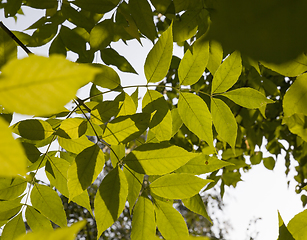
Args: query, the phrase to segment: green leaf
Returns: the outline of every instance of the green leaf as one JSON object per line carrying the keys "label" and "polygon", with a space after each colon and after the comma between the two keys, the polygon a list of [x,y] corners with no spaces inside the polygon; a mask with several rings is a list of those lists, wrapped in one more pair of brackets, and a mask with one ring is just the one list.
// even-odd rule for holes
{"label": "green leaf", "polygon": [[127,93],[123,92],[119,95],[118,95],[114,101],[120,102],[119,103],[119,112],[117,113],[117,117],[122,116],[132,115],[135,114],[137,109],[136,108],[135,104],[133,100]]}
{"label": "green leaf", "polygon": [[164,31],[157,42],[147,55],[144,67],[145,77],[146,75],[147,82],[158,82],[163,79],[166,75],[169,69],[172,57],[173,49],[173,48],[172,25],[172,23],[165,32]]}
{"label": "green leaf", "polygon": [[221,45],[219,42],[212,40],[209,44],[209,58],[208,62],[207,67],[211,74],[214,75],[217,70],[221,64],[221,63],[223,59],[223,50]]}
{"label": "green leaf", "polygon": [[216,98],[211,98],[211,111],[213,123],[218,134],[221,139],[225,141],[234,149],[235,147],[237,135],[237,123],[235,118],[231,110],[230,109],[225,102],[221,100]]}
{"label": "green leaf", "polygon": [[85,149],[89,147],[94,145],[94,143],[89,140],[88,139],[87,137],[83,135],[83,136],[77,139],[69,139],[58,137],[58,141],[60,146],[66,150],[73,153],[77,154],[81,152]]}
{"label": "green leaf", "polygon": [[84,135],[87,129],[87,121],[84,120],[86,119],[80,118],[69,118],[62,121],[62,122],[59,129],[57,130],[56,134],[62,137],[69,139],[75,139],[79,138],[83,135]]}
{"label": "green leaf", "polygon": [[300,114],[294,114],[289,117],[285,117],[282,122],[283,124],[287,124],[288,127],[291,132],[298,135],[299,136],[305,141],[307,141],[307,136],[306,121],[307,123],[306,115]]}
{"label": "green leaf", "polygon": [[2,235],[1,236],[1,240],[13,240],[17,238],[19,236],[25,233],[26,233],[25,225],[23,221],[22,213],[20,211],[20,213],[7,223],[3,229]]}
{"label": "green leaf", "polygon": [[47,138],[52,135],[54,131],[49,123],[45,121],[36,119],[27,119],[21,121],[17,123],[12,127],[12,131],[17,134],[24,138],[31,140],[42,140]]}
{"label": "green leaf", "polygon": [[106,48],[111,42],[113,39],[114,32],[114,28],[113,26],[114,24],[112,20],[108,19],[105,20],[99,23],[91,30],[90,35],[90,44],[92,48],[97,49],[99,48],[102,49]]}
{"label": "green leaf", "polygon": [[86,40],[76,32],[76,27],[75,29],[71,29],[67,27],[63,26],[61,26],[61,29],[59,35],[58,35],[61,39],[65,47],[70,50],[81,55],[86,55]]}
{"label": "green leaf", "polygon": [[206,68],[208,62],[209,56],[209,42],[205,41],[202,40],[204,39],[198,39],[193,45],[193,51],[189,50],[187,50],[179,65],[178,72],[179,81],[181,85],[191,85],[197,82],[203,74]]}
{"label": "green leaf", "polygon": [[304,210],[293,217],[289,222],[287,226],[287,227],[289,231],[292,235],[295,240],[304,240],[307,234],[307,214],[307,210]]}
{"label": "green leaf", "polygon": [[167,141],[171,138],[172,134],[172,117],[171,113],[169,109],[169,106],[162,94],[156,91],[152,90],[148,90],[145,95],[143,99],[142,105],[143,107],[143,112],[152,113],[153,113],[149,126],[150,130],[154,133],[156,138],[160,141]]}
{"label": "green leaf", "polygon": [[110,119],[118,114],[120,109],[119,108],[119,101],[103,101],[95,106],[92,110],[91,113],[91,119],[93,122],[94,123],[100,125],[110,121]]}
{"label": "green leaf", "polygon": [[97,177],[102,170],[105,162],[104,154],[96,143],[95,145],[92,146],[85,149],[76,156],[75,160],[69,168],[67,174],[68,182],[69,198],[71,201],[74,197],[79,195],[91,185]]}
{"label": "green leaf", "polygon": [[211,93],[222,93],[226,91],[234,85],[237,81],[242,71],[242,65],[240,53],[236,51],[229,56],[224,61],[219,67],[215,73],[214,76],[212,83],[212,88]]}
{"label": "green leaf", "polygon": [[0,119],[0,130],[1,134],[0,143],[0,162],[1,166],[0,171],[0,176],[4,176],[6,177],[19,175],[25,175],[26,173],[26,166],[27,158],[21,145],[18,141],[13,138],[12,133],[8,128],[8,124],[1,118]]}
{"label": "green leaf", "polygon": [[59,35],[55,37],[50,46],[49,51],[49,55],[56,54],[60,54],[66,57],[67,53],[67,51],[64,43],[60,36],[61,35]]}
{"label": "green leaf", "polygon": [[183,122],[179,114],[178,108],[175,108],[171,110],[172,120],[172,135],[171,135],[172,137],[178,132],[181,127],[183,123]]}
{"label": "green leaf", "polygon": [[212,118],[211,114],[205,102],[198,96],[194,94],[190,93],[181,92],[178,103],[178,108],[179,114],[183,122],[191,132],[195,134],[201,139],[207,142],[212,148],[213,146]]}
{"label": "green leaf", "polygon": [[284,223],[280,215],[279,211],[278,210],[279,226],[279,235],[278,240],[295,240],[292,235],[287,228]]}
{"label": "green leaf", "polygon": [[78,232],[79,231],[85,226],[86,222],[85,221],[81,221],[71,225],[70,227],[57,228],[57,229],[53,231],[54,230],[49,231],[43,230],[36,232],[29,233],[22,235],[15,240],[35,240],[39,239],[50,240],[58,239],[56,240],[74,240]]}
{"label": "green leaf", "polygon": [[307,94],[306,85],[307,75],[306,73],[297,77],[296,79],[284,96],[283,103],[284,117],[288,117],[296,113],[301,113],[305,115],[307,115],[307,110],[305,102],[307,101]]}
{"label": "green leaf", "polygon": [[135,21],[136,24],[142,34],[143,34],[149,39],[153,42],[157,34],[156,35],[156,30],[155,25],[153,19],[153,14],[150,6],[147,0],[130,0],[128,4],[129,4],[129,8],[132,16]]}
{"label": "green leaf", "polygon": [[67,226],[66,214],[63,208],[62,202],[60,198],[56,192],[49,187],[44,185],[36,184],[35,184],[32,190],[31,195],[31,202],[33,207],[38,210],[46,217],[53,222],[61,227],[63,227]]}
{"label": "green leaf", "polygon": [[0,80],[0,102],[7,110],[23,114],[34,115],[48,115],[58,113],[64,109],[64,105],[74,97],[76,92],[79,88],[93,79],[95,75],[100,70],[88,66],[72,63],[64,58],[66,57],[54,55],[48,58],[39,56],[32,55],[26,58],[11,61],[2,68],[2,72]]}
{"label": "green leaf", "polygon": [[99,238],[103,232],[115,222],[118,218],[123,210],[125,206],[126,199],[128,194],[128,184],[125,175],[121,169],[117,165],[117,167],[110,171],[105,177],[102,181],[97,192],[94,203],[96,221],[98,230],[97,238]]}
{"label": "green leaf", "polygon": [[124,158],[126,153],[125,150],[126,152],[125,146],[124,144],[120,144],[118,145],[112,145],[110,148],[111,152],[110,150],[110,159],[113,167],[117,167],[115,166],[120,162],[122,158]]}
{"label": "green leaf", "polygon": [[150,188],[153,193],[161,197],[169,199],[183,199],[192,197],[198,193],[206,185],[213,180],[208,180],[197,177],[191,174],[181,173],[174,173],[172,174],[164,175],[151,183]]}
{"label": "green leaf", "polygon": [[275,166],[275,161],[273,157],[265,157],[267,158],[263,158],[263,163],[266,168],[270,170],[273,170]]}
{"label": "green leaf", "polygon": [[136,114],[127,116],[121,116],[116,118],[109,123],[107,125],[105,129],[104,133],[102,137],[106,142],[112,145],[116,145],[120,143],[126,143],[138,137],[139,136],[147,129],[150,115],[149,115],[145,113],[140,113]]}
{"label": "green leaf", "polygon": [[235,165],[231,163],[217,159],[219,158],[209,156],[204,154],[201,154],[193,158],[183,166],[176,170],[176,172],[181,173],[190,173],[196,175],[198,175],[213,172],[226,166]]}
{"label": "green leaf", "polygon": [[30,206],[27,206],[25,215],[27,222],[28,225],[30,226],[31,230],[35,232],[41,230],[53,230],[53,228],[50,221],[44,216],[40,213],[34,208]]}
{"label": "green leaf", "polygon": [[177,146],[173,146],[166,142],[161,143],[147,143],[140,146],[135,149],[127,155],[124,161],[130,168],[139,173],[150,175],[160,175],[172,172],[182,166],[197,154],[189,152],[184,149]]}
{"label": "green leaf", "polygon": [[196,195],[190,198],[186,199],[182,199],[183,204],[189,209],[194,212],[200,215],[201,215],[207,219],[212,225],[212,221],[209,216],[206,210],[205,205],[203,201],[201,196],[198,194],[196,194]]}
{"label": "green leaf", "polygon": [[263,153],[260,151],[256,152],[250,157],[250,160],[253,165],[256,165],[260,163],[263,158]]}
{"label": "green leaf", "polygon": [[126,59],[126,58],[117,53],[114,49],[110,48],[105,48],[107,49],[100,49],[101,58],[104,63],[108,65],[113,65],[115,66],[120,70],[124,72],[128,72],[137,74],[137,73],[131,65]]}
{"label": "green leaf", "polygon": [[128,198],[127,198],[129,205],[130,210],[132,210],[135,202],[139,196],[142,186],[144,175],[136,172],[129,168],[130,167],[125,166],[124,171],[128,184]]}
{"label": "green leaf", "polygon": [[4,65],[10,60],[16,58],[17,58],[17,46],[14,40],[1,28],[0,29],[0,70],[3,65]]}
{"label": "green leaf", "polygon": [[155,199],[155,205],[156,221],[158,228],[162,235],[165,239],[172,239],[185,240],[188,236],[188,230],[185,222],[183,217],[182,216],[178,211],[173,208],[172,204],[161,201]]}
{"label": "green leaf", "polygon": [[[114,8],[115,8],[119,0],[115,1],[103,0],[76,0],[72,3],[88,11],[96,13],[106,13],[110,11]],[[116,4],[114,3],[117,2]]]}
{"label": "green leaf", "polygon": [[244,87],[243,88],[239,88],[222,94],[220,94],[228,98],[237,104],[243,107],[253,109],[259,108],[264,106],[269,103],[273,103],[274,101],[270,99],[268,99],[260,92],[252,88]]}
{"label": "green leaf", "polygon": [[0,178],[0,199],[3,200],[10,200],[14,199],[22,194],[26,188],[27,184],[27,183],[24,178],[19,177],[15,177],[17,178]]}
{"label": "green leaf", "polygon": [[295,77],[307,71],[307,58],[306,54],[302,53],[302,54],[297,57],[297,58],[291,61],[279,64],[261,62],[264,66],[276,72],[288,77]]}
{"label": "green leaf", "polygon": [[27,0],[26,2],[27,6],[29,6],[33,8],[42,9],[48,9],[57,7],[58,3],[57,0],[49,0],[41,1],[31,0]]}
{"label": "green leaf", "polygon": [[120,79],[118,75],[115,70],[110,67],[100,64],[93,64],[92,66],[96,67],[101,69],[101,73],[97,74],[94,79],[93,82],[95,84],[101,87],[106,88],[113,89],[120,85]]}
{"label": "green leaf", "polygon": [[18,198],[13,200],[7,201],[0,201],[0,221],[7,221],[16,215],[20,210],[23,205],[20,202],[23,197],[24,196],[22,196]]}
{"label": "green leaf", "polygon": [[133,215],[131,233],[131,240],[135,240],[152,239],[156,234],[156,226],[155,219],[154,206],[149,198],[142,195],[138,198],[138,200],[133,211]]}

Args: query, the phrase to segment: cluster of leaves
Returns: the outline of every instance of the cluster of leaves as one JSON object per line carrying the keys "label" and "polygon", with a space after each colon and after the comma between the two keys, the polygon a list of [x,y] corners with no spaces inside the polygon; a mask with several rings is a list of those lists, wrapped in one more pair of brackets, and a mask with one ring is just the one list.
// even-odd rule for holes
{"label": "cluster of leaves", "polygon": [[[232,13],[243,12],[252,17],[246,21],[235,22],[235,26],[247,32],[247,38],[242,37],[242,32],[224,23],[234,23],[227,1],[187,0],[129,0],[99,0],[49,1],[22,0],[1,2],[6,17],[14,17],[26,7],[45,10],[45,15],[27,29],[35,31],[30,35],[25,32],[12,32],[1,28],[0,65],[1,69],[0,90],[1,117],[0,164],[0,200],[0,224],[4,226],[1,239],[32,239],[46,236],[59,239],[72,239],[83,223],[67,228],[67,219],[61,199],[54,189],[95,216],[98,238],[116,221],[125,208],[129,207],[132,216],[131,239],[159,239],[156,234],[156,226],[164,239],[193,239],[182,216],[173,206],[174,201],[181,200],[185,207],[210,220],[199,192],[210,189],[219,183],[222,197],[226,186],[236,186],[242,173],[262,161],[266,168],[273,169],[275,164],[274,157],[263,158],[262,152],[254,150],[262,145],[263,138],[267,139],[266,149],[277,157],[284,149],[288,170],[291,155],[298,163],[296,180],[300,191],[305,185],[307,148],[306,129],[306,85],[307,57],[301,44],[295,44],[295,50],[283,49],[284,45],[289,45],[289,36],[283,36],[285,41],[274,42],[274,48],[265,45],[266,40],[279,33],[280,25],[276,26],[276,31],[269,32],[290,7],[300,13],[305,5],[300,1],[280,4],[276,1],[270,3],[244,4]],[[144,36],[155,44],[147,56],[144,66],[144,86],[124,86],[113,66],[124,72],[136,73],[131,64],[112,47],[112,42],[136,40],[141,43]],[[16,59],[17,47],[13,39],[12,33],[20,40],[23,48],[38,47],[50,42],[49,58],[32,55],[21,60]],[[306,233],[299,220],[307,214],[303,212],[293,219],[286,232],[281,231],[280,240],[287,234],[298,240]],[[105,175],[98,188],[92,209],[87,190],[94,182],[105,167],[105,162],[110,159],[113,168]],[[35,116],[30,119],[20,121],[8,128],[14,112]],[[276,8],[273,23],[267,16],[259,25],[254,23],[258,15]],[[299,13],[288,26],[293,34],[305,39],[305,35],[291,25],[300,26]],[[87,83],[90,87],[89,97],[83,99],[75,98],[76,91]],[[37,181],[36,174],[39,169],[44,170],[51,185]],[[184,55],[182,59],[173,55],[173,43],[183,47]],[[68,50],[78,54],[77,64],[65,60]],[[103,95],[110,92],[119,94],[112,100],[103,100]],[[23,235],[26,231],[23,220],[23,212],[28,225],[34,233]],[[93,64],[95,53],[99,53],[104,64]],[[139,103],[139,87],[146,87],[146,92]],[[52,229],[51,221],[63,229],[48,234]],[[68,110],[63,106],[73,99],[73,110]],[[123,90],[133,87],[135,91],[130,95]],[[60,146],[58,150],[50,150],[54,142]],[[279,140],[285,140],[289,146],[285,148]],[[206,173],[208,177],[204,179],[197,176]],[[12,137],[12,132],[19,136],[17,140]],[[244,157],[250,155],[250,163]],[[306,198],[303,194],[302,201],[306,203]],[[227,44],[223,40],[226,33]],[[278,49],[283,54],[275,54]],[[269,28],[261,28],[262,24]]]}

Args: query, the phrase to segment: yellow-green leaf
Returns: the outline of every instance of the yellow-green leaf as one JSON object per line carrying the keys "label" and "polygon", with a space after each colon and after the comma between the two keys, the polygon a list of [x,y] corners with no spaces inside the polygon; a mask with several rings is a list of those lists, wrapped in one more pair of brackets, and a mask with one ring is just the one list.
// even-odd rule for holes
{"label": "yellow-green leaf", "polygon": [[117,167],[110,171],[105,177],[101,183],[97,192],[94,203],[95,214],[98,231],[97,238],[98,239],[104,231],[114,223],[118,218],[123,210],[125,206],[126,199],[128,194],[128,184],[125,175],[121,169],[117,165]]}
{"label": "yellow-green leaf", "polygon": [[206,103],[198,96],[194,94],[190,93],[181,92],[178,103],[178,108],[179,114],[183,122],[191,132],[195,134],[201,139],[207,142],[212,148],[213,146],[212,118],[211,115]]}
{"label": "yellow-green leaf", "polygon": [[12,133],[8,128],[8,124],[1,118],[0,119],[0,130],[1,134],[0,143],[0,162],[1,166],[0,171],[0,176],[4,176],[8,177],[8,176],[25,175],[26,171],[26,168],[27,158],[21,145],[18,141],[13,138]]}
{"label": "yellow-green leaf", "polygon": [[304,210],[293,217],[289,222],[287,226],[287,227],[289,231],[292,235],[295,240],[305,240],[307,233],[307,210]]}
{"label": "yellow-green leaf", "polygon": [[94,145],[94,143],[89,140],[88,139],[87,137],[83,135],[82,137],[75,139],[69,139],[58,137],[58,141],[60,146],[66,150],[73,153],[77,154],[89,147]]}
{"label": "yellow-green leaf", "polygon": [[172,172],[182,166],[186,163],[192,158],[196,156],[197,154],[189,152],[184,149],[177,146],[173,146],[168,143],[163,142],[161,143],[147,143],[142,145],[135,149],[127,155],[124,161],[130,168],[139,173],[150,175],[160,175]]}
{"label": "yellow-green leaf", "polygon": [[135,206],[133,211],[133,215],[131,233],[131,240],[142,240],[147,239],[151,240],[156,234],[156,226],[155,219],[154,206],[150,199],[149,198],[144,196],[140,196]]}
{"label": "yellow-green leaf", "polygon": [[242,65],[240,53],[236,51],[229,56],[224,61],[219,67],[215,73],[214,76],[212,83],[212,88],[211,93],[221,93],[226,91],[234,85],[237,81],[242,71]]}
{"label": "yellow-green leaf", "polygon": [[8,222],[3,229],[2,235],[1,236],[1,240],[14,240],[19,236],[25,233],[26,232],[25,225],[23,221],[22,212],[20,212],[20,213]]}
{"label": "yellow-green leaf", "polygon": [[144,175],[136,172],[128,167],[129,166],[125,166],[124,171],[128,184],[128,188],[129,190],[127,199],[129,204],[130,210],[132,210],[135,203],[135,202],[139,196],[142,186]]}
{"label": "yellow-green leaf", "polygon": [[236,141],[237,133],[237,123],[233,114],[229,107],[227,105],[224,101],[221,100],[216,98],[211,98],[211,111],[213,123],[218,134],[221,139],[225,141],[226,141],[234,150]]}
{"label": "yellow-green leaf", "polygon": [[59,129],[58,129],[56,134],[64,138],[73,139],[80,138],[86,132],[87,128],[87,121],[84,120],[86,119],[78,118],[67,118],[69,119],[65,119],[61,124]]}
{"label": "yellow-green leaf", "polygon": [[62,202],[60,198],[56,192],[49,187],[44,185],[36,184],[35,184],[32,190],[31,195],[31,202],[33,207],[41,212],[47,218],[61,227],[67,226],[66,214],[65,213]]}
{"label": "yellow-green leaf", "polygon": [[212,40],[211,40],[209,44],[209,58],[208,62],[207,67],[211,74],[214,75],[217,70],[221,64],[221,63],[223,59],[223,50],[221,45],[219,42]]}
{"label": "yellow-green leaf", "polygon": [[178,74],[179,80],[181,85],[191,85],[197,82],[200,78],[205,70],[208,63],[209,55],[209,43],[208,41],[204,41],[200,37],[200,39],[196,41],[192,47],[193,47],[193,51],[189,50],[187,50],[183,58],[180,63],[178,70]]}
{"label": "yellow-green leaf", "polygon": [[53,55],[49,58],[32,55],[26,58],[11,61],[2,68],[2,73],[0,79],[0,102],[7,110],[23,114],[43,116],[58,113],[64,109],[64,105],[70,101],[75,95],[77,90],[81,87],[94,79],[95,74],[100,73],[99,69],[85,65],[76,64],[66,60],[64,56]]}
{"label": "yellow-green leaf", "polygon": [[103,49],[108,46],[111,42],[113,38],[114,33],[114,29],[113,25],[114,25],[113,21],[109,19],[107,19],[99,23],[91,30],[90,35],[90,44],[92,48],[96,49],[100,48]]}
{"label": "yellow-green leaf", "polygon": [[169,28],[164,32],[162,34],[157,42],[151,50],[147,56],[144,67],[145,77],[146,75],[147,82],[157,82],[163,79],[166,75],[169,69],[172,57],[173,47],[172,24],[171,24]]}
{"label": "yellow-green leaf", "polygon": [[150,184],[150,188],[153,193],[161,197],[169,199],[181,199],[193,197],[195,195],[207,184],[213,180],[208,180],[197,177],[191,174],[181,173],[174,173],[172,174],[165,175],[157,179]]}
{"label": "yellow-green leaf", "polygon": [[101,73],[97,74],[94,79],[93,82],[95,84],[101,87],[106,88],[113,89],[117,87],[120,83],[120,79],[118,75],[114,69],[105,65],[99,64],[93,64],[93,66],[101,69]]}
{"label": "yellow-green leaf", "polygon": [[266,105],[266,104],[273,103],[274,101],[270,99],[268,99],[260,92],[252,88],[244,87],[243,88],[239,88],[222,94],[220,94],[228,98],[237,104],[243,107],[253,109],[259,108]]}
{"label": "yellow-green leaf", "polygon": [[40,213],[34,208],[30,206],[27,206],[26,212],[25,215],[27,222],[27,223],[30,227],[32,231],[47,230],[53,230],[53,228],[50,221],[44,216]]}
{"label": "yellow-green leaf", "polygon": [[0,178],[0,199],[3,200],[9,200],[14,199],[22,194],[26,188],[27,184],[26,180],[24,178],[20,177],[15,177],[17,178]]}
{"label": "yellow-green leaf", "polygon": [[92,146],[85,149],[76,156],[75,160],[69,168],[67,175],[68,181],[69,199],[71,200],[75,197],[79,195],[91,185],[97,177],[102,170],[105,162],[104,154],[97,144]]}
{"label": "yellow-green leaf", "polygon": [[0,68],[5,64],[11,59],[17,58],[17,46],[14,40],[1,28],[0,29]]}

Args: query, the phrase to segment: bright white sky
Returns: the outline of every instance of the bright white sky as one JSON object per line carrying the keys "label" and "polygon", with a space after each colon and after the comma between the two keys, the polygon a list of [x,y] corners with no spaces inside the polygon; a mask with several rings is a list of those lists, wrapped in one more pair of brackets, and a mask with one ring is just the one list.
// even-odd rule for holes
{"label": "bright white sky", "polygon": [[[279,210],[286,225],[292,217],[303,210],[299,195],[295,194],[294,167],[291,165],[292,169],[287,179],[285,176],[285,160],[280,156],[273,171],[267,170],[262,163],[256,166],[250,171],[242,175],[243,181],[238,183],[236,189],[226,187],[225,191],[224,200],[226,205],[223,215],[223,219],[228,219],[233,228],[230,232],[230,238],[226,240],[251,240],[246,236],[250,221],[257,218],[261,218],[248,232],[252,237],[256,237],[254,232],[258,231],[257,240],[270,240],[278,238],[278,219],[277,210]],[[112,44],[112,47],[116,48],[120,54],[125,56],[138,73],[140,75],[120,73],[122,85],[133,85],[146,84],[143,68],[146,57],[153,45],[149,40],[143,40],[141,45],[136,41],[129,41],[127,46],[121,42]],[[0,19],[6,26],[12,30],[24,30],[40,17],[39,11],[29,13],[28,8],[23,8],[25,13],[25,17],[19,16],[16,25],[13,19],[5,19],[3,11],[0,9]],[[31,49],[35,54],[47,56],[47,51],[45,46]],[[175,49],[175,55],[182,56],[182,51]],[[27,56],[20,48],[19,57]],[[287,188],[287,180],[291,180],[290,189]],[[77,95],[87,97],[82,92]],[[265,147],[260,148],[265,152]],[[266,152],[265,157],[270,156]],[[132,89],[128,92],[130,93],[135,89]],[[140,96],[145,93],[141,91]]]}

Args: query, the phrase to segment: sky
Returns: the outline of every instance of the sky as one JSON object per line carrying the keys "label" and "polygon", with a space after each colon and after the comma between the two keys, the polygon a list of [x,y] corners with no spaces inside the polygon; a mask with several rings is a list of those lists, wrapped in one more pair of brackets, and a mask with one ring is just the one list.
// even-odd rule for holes
{"label": "sky", "polygon": [[[278,216],[277,211],[279,211],[286,225],[293,216],[303,210],[299,195],[295,194],[295,181],[293,181],[295,162],[291,162],[291,170],[288,177],[285,176],[284,156],[280,155],[278,159],[275,167],[273,171],[266,169],[262,163],[252,168],[249,172],[242,174],[242,181],[238,183],[236,188],[231,187],[226,189],[223,200],[226,206],[223,211],[223,218],[228,220],[233,229],[228,240],[248,240],[247,233],[255,237],[255,233],[259,231],[256,240],[270,240],[278,238]],[[142,46],[136,41],[128,41],[128,45],[123,44],[122,42],[112,43],[112,47],[118,50],[120,54],[125,56],[138,73],[138,75],[119,72],[120,77],[123,85],[133,85],[146,84],[146,82],[143,68],[146,57],[153,45],[150,41],[142,39]],[[12,30],[25,30],[30,24],[39,19],[43,11],[29,12],[28,8],[24,8],[25,16],[19,16],[16,25],[13,19],[5,19],[3,11],[0,9],[0,19],[6,26]],[[36,54],[47,56],[47,46],[37,48],[30,49]],[[179,48],[174,48],[174,55],[182,57],[183,53]],[[249,231],[248,229],[250,221],[258,218],[262,218],[255,223]],[[264,157],[272,156],[266,151],[263,145],[260,150],[264,152]],[[27,55],[19,48],[18,57],[24,57]],[[86,97],[86,91],[79,91],[78,97]],[[67,57],[73,60],[75,54],[72,54]],[[145,90],[140,90],[140,96],[143,96]],[[127,93],[131,93],[135,89],[130,89]],[[290,184],[288,189],[287,184],[290,179]],[[111,98],[114,96],[110,95],[107,97]],[[100,61],[98,56],[97,61]]]}

